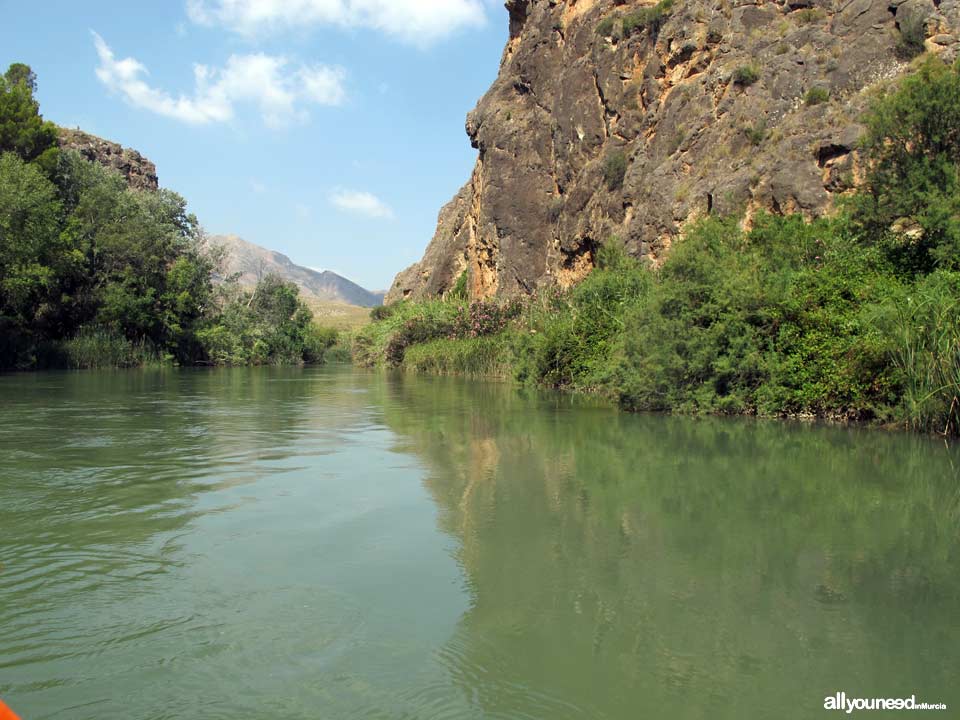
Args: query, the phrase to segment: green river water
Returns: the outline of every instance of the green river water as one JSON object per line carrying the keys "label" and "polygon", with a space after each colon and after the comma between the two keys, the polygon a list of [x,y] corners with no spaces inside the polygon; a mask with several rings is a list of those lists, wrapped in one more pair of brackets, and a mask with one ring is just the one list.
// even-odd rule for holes
{"label": "green river water", "polygon": [[158,371],[0,376],[0,695],[26,720],[310,719],[730,719],[843,717],[822,709],[826,695],[906,697],[949,705],[930,717],[960,717],[960,454],[935,439],[877,431],[771,422],[622,415],[595,402],[455,379],[395,376],[333,367],[297,370]]}

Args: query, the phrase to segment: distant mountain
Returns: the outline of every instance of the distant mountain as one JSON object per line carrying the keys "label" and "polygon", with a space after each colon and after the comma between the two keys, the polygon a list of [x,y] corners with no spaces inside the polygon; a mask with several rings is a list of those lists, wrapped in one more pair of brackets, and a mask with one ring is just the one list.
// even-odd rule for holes
{"label": "distant mountain", "polygon": [[328,271],[318,271],[294,264],[286,255],[258,246],[233,235],[209,236],[208,243],[212,246],[222,247],[226,250],[225,271],[227,275],[239,274],[240,285],[254,286],[263,275],[275,274],[287,281],[295,283],[300,289],[303,297],[309,302],[339,303],[362,307],[373,307],[382,305],[385,293],[369,291],[335,273]]}

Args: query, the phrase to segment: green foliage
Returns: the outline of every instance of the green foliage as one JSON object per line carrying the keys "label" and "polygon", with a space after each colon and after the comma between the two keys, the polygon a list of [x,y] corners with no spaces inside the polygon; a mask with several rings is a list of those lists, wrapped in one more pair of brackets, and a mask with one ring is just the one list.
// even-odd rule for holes
{"label": "green foliage", "polygon": [[452,319],[436,315],[428,314],[423,316],[408,319],[390,339],[384,353],[387,364],[391,366],[399,366],[403,362],[407,348],[412,345],[425,343],[436,339],[451,336],[454,326]]}
{"label": "green foliage", "polygon": [[825,16],[825,11],[821,8],[805,8],[798,11],[796,14],[797,19],[800,24],[809,24],[823,20]]}
{"label": "green foliage", "polygon": [[866,418],[883,413],[891,381],[883,375],[882,351],[858,317],[863,304],[881,295],[885,286],[876,263],[851,246],[839,227],[825,221],[809,224],[798,218],[760,217],[753,231],[744,235],[732,221],[711,219],[700,223],[673,249],[645,303],[636,308],[627,334],[620,402],[630,409],[733,413],[838,413]]}
{"label": "green foliage", "polygon": [[748,233],[732,219],[709,218],[690,227],[658,270],[646,269],[612,240],[597,250],[595,271],[572,290],[544,292],[529,300],[521,311],[477,335],[456,330],[465,305],[438,301],[403,306],[400,316],[365,328],[354,345],[376,361],[420,372],[508,377],[536,385],[599,392],[619,400],[624,409],[696,413],[749,413],[763,415],[810,415],[905,422],[918,429],[959,432],[960,415],[960,273],[939,273],[917,286],[902,284],[881,248],[861,240],[845,217],[808,222],[799,216],[779,217],[759,215]]}
{"label": "green foliage", "polygon": [[809,106],[815,106],[827,102],[830,97],[830,93],[828,89],[820,86],[816,86],[809,89],[804,96],[804,103]]}
{"label": "green foliage", "polygon": [[509,347],[510,337],[506,334],[461,339],[443,338],[412,346],[407,348],[403,363],[404,367],[417,372],[441,375],[451,375],[506,379],[513,375],[513,367],[510,354],[504,351],[505,347]]}
{"label": "green foliage", "polygon": [[370,317],[373,322],[379,322],[388,319],[393,313],[397,305],[385,305],[387,304],[373,307],[370,312]]}
{"label": "green foliage", "polygon": [[613,36],[618,22],[619,22],[619,18],[615,16],[608,16],[599,23],[596,29],[598,35],[609,38]]}
{"label": "green foliage", "polygon": [[328,351],[337,344],[339,337],[335,330],[322,329],[313,324],[313,315],[300,298],[298,288],[274,275],[266,275],[251,293],[229,286],[222,289],[221,309],[216,321],[205,326],[197,332],[197,339],[209,363],[216,365],[274,364],[283,365],[324,362]]}
{"label": "green foliage", "polygon": [[903,415],[905,422],[917,430],[947,434],[960,434],[960,273],[940,271],[929,276],[914,286],[902,288],[877,310],[876,321],[885,333],[891,362],[900,371],[903,384]]}
{"label": "green foliage", "polygon": [[648,31],[653,35],[657,34],[668,18],[674,4],[674,0],[661,0],[654,7],[643,8],[627,14],[623,17],[623,33],[626,38],[637,32]]}
{"label": "green foliage", "polygon": [[628,165],[626,154],[621,150],[612,150],[606,156],[603,163],[603,175],[605,183],[608,189],[612,191],[618,190],[622,188]]}
{"label": "green foliage", "polygon": [[0,314],[10,322],[23,326],[34,322],[43,302],[49,295],[54,286],[56,275],[54,264],[58,259],[60,244],[59,236],[61,208],[55,187],[35,165],[27,164],[13,153],[5,153],[0,156],[0,269]]}
{"label": "green foliage", "polygon": [[957,179],[960,160],[960,68],[947,66],[934,57],[919,65],[916,73],[904,79],[897,91],[882,98],[874,105],[867,118],[868,132],[864,145],[870,168],[863,189],[851,202],[854,219],[860,236],[883,248],[899,272],[909,276],[928,273],[937,268],[951,269],[960,266],[960,184]]}
{"label": "green foliage", "polygon": [[39,113],[39,106],[34,97],[36,78],[29,66],[14,63],[0,79],[0,153],[14,152],[23,160],[37,163],[49,176],[55,170],[57,157],[57,130],[52,123],[44,121]]}
{"label": "green foliage", "polygon": [[163,358],[150,341],[143,339],[133,341],[122,335],[104,328],[94,327],[83,327],[71,338],[49,352],[58,354],[39,364],[79,369],[131,368],[160,364]]}
{"label": "green foliage", "polygon": [[451,299],[460,300],[469,300],[468,277],[468,270],[465,268],[458,278],[454,286],[449,292]]}
{"label": "green foliage", "polygon": [[[424,341],[441,337],[447,334],[453,326],[454,319],[461,305],[458,301],[430,300],[417,303],[407,302],[393,303],[385,317],[364,327],[354,335],[352,345],[354,361],[363,366],[374,366],[402,359],[407,345],[400,336],[405,335],[411,339],[421,337]],[[416,327],[423,327],[422,331],[412,329]],[[429,329],[436,328],[435,332]]]}
{"label": "green foliage", "polygon": [[767,137],[767,126],[765,120],[760,120],[754,125],[745,127],[744,130],[746,136],[749,142],[754,146],[760,146]]}
{"label": "green foliage", "polygon": [[229,286],[218,292],[211,281],[218,259],[203,247],[201,230],[182,197],[170,191],[144,192],[131,190],[119,173],[87,161],[75,152],[56,152],[56,129],[42,120],[33,94],[37,80],[28,66],[14,64],[0,80],[0,368],[130,366],[163,360],[181,363],[321,362],[337,338],[312,326],[310,311],[300,302],[296,287],[268,278],[250,295]]}
{"label": "green foliage", "polygon": [[751,65],[743,65],[736,68],[733,73],[732,79],[735,84],[745,87],[752,85],[760,79],[760,73],[758,69]]}

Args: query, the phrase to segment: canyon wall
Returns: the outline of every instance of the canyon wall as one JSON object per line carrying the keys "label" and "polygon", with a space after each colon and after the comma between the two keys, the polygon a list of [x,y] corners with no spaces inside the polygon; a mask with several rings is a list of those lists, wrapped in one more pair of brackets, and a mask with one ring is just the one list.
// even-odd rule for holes
{"label": "canyon wall", "polygon": [[925,50],[953,61],[960,42],[960,0],[676,0],[658,5],[640,0],[509,0],[510,34],[497,80],[467,118],[466,131],[479,156],[471,178],[440,214],[437,230],[421,261],[397,275],[387,302],[443,295],[465,271],[472,298],[511,297],[549,286],[569,287],[592,271],[596,249],[614,236],[633,254],[658,261],[690,220],[708,214],[742,213],[747,224],[758,210],[816,216],[829,210],[833,197],[850,189],[857,179],[856,145],[864,129],[858,122],[874,93],[909,70],[910,56]]}

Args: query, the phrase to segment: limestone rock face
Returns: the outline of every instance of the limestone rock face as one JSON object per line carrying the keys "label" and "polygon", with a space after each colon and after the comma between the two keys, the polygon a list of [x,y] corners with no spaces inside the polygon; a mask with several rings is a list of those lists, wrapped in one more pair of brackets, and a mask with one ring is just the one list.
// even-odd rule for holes
{"label": "limestone rock face", "polygon": [[466,269],[473,298],[517,296],[551,285],[571,286],[593,270],[595,249],[612,235],[620,238],[631,253],[658,261],[689,220],[710,213],[744,212],[747,222],[759,210],[816,216],[829,210],[833,197],[850,189],[857,176],[856,146],[863,129],[856,123],[877,87],[905,73],[910,64],[897,49],[911,28],[928,50],[953,61],[960,42],[960,0],[676,0],[660,26],[625,32],[621,19],[653,4],[647,0],[508,0],[510,34],[497,80],[467,118],[466,131],[479,156],[472,178],[440,213],[437,231],[421,262],[398,274],[387,302],[444,294]]}
{"label": "limestone rock face", "polygon": [[64,149],[76,150],[86,159],[116,170],[122,174],[132,188],[142,190],[157,190],[159,186],[156,168],[153,163],[134,150],[124,148],[117,144],[78,130],[59,128],[59,146]]}

